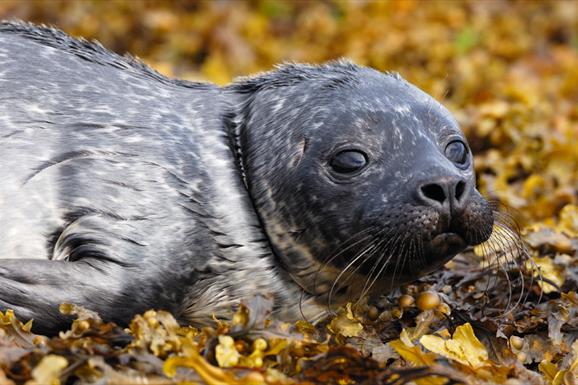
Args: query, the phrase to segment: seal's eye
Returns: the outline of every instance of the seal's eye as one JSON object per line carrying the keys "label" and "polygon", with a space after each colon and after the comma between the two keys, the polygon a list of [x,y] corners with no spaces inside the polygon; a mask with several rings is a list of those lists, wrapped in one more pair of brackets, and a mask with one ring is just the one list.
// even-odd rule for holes
{"label": "seal's eye", "polygon": [[330,164],[334,171],[339,172],[337,173],[347,174],[355,172],[363,168],[367,163],[367,156],[363,152],[356,150],[344,150],[336,154],[331,161]]}
{"label": "seal's eye", "polygon": [[464,142],[457,140],[459,141],[453,141],[449,143],[446,147],[445,152],[446,157],[453,162],[458,165],[465,165],[467,162],[469,153]]}

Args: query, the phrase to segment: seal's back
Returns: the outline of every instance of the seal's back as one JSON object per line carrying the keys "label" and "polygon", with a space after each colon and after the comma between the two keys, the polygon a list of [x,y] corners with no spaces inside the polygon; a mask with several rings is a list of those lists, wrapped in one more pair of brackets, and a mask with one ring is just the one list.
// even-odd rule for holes
{"label": "seal's back", "polygon": [[[74,252],[66,242],[66,232],[84,228],[88,234],[93,228],[108,229],[107,242],[113,242],[119,229],[107,222],[111,219],[120,219],[128,221],[149,220],[156,215],[156,208],[162,206],[167,218],[183,216],[182,209],[170,202],[178,202],[179,188],[185,185],[194,185],[205,170],[200,148],[222,136],[221,107],[218,88],[209,85],[168,80],[133,58],[121,57],[103,49],[99,44],[71,38],[57,30],[21,24],[5,23],[0,26],[0,128],[0,171],[3,181],[0,191],[0,222],[9,227],[0,232],[0,257],[5,258],[74,258]],[[151,235],[126,230],[118,247],[125,241],[144,244]],[[164,225],[154,231],[163,231]]]}

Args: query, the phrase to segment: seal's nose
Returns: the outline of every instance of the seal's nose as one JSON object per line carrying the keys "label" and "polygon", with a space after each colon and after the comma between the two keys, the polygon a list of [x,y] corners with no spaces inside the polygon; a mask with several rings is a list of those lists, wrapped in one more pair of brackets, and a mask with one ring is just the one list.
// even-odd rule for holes
{"label": "seal's nose", "polygon": [[461,177],[443,177],[421,184],[418,188],[418,195],[421,201],[425,204],[447,212],[451,214],[456,210],[461,208],[464,199],[466,187],[466,182]]}

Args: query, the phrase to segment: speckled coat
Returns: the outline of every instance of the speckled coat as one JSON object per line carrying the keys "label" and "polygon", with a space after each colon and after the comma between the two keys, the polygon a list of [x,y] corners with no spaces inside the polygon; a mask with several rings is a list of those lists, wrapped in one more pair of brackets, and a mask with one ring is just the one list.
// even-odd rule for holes
{"label": "speckled coat", "polygon": [[[373,230],[370,245],[351,249],[344,263],[369,253],[385,266],[374,277],[393,272],[391,283],[415,278],[443,263],[467,243],[475,244],[488,237],[491,226],[487,206],[475,189],[471,162],[457,168],[444,154],[445,145],[456,138],[465,142],[454,119],[440,104],[399,77],[339,61],[322,66],[290,65],[225,87],[168,79],[131,57],[113,54],[98,44],[70,38],[58,30],[21,23],[1,23],[0,28],[0,311],[12,307],[22,319],[34,318],[37,331],[54,331],[69,321],[56,310],[64,302],[80,304],[100,313],[104,319],[126,324],[134,314],[152,308],[169,310],[183,322],[206,323],[214,315],[229,317],[235,303],[258,292],[275,298],[275,311],[285,319],[321,317],[326,307],[315,300],[316,291],[333,281],[344,266],[322,262],[353,233]],[[356,179],[341,179],[328,168],[330,156],[345,145],[363,149],[372,161]],[[455,203],[425,201],[420,188],[433,177],[461,186],[461,201],[453,191],[448,191]],[[437,234],[458,229],[464,233],[437,243],[429,242]],[[356,293],[366,282],[354,279],[345,289]],[[451,238],[460,239],[453,248],[444,244]]]}
{"label": "speckled coat", "polygon": [[[278,279],[266,240],[242,181],[224,120],[228,106],[221,90],[211,85],[169,80],[130,57],[119,57],[95,44],[73,39],[54,29],[40,29],[27,25],[2,24],[0,28],[0,259],[10,259],[0,263],[0,309],[13,308],[21,318],[36,318],[37,326],[50,328],[62,321],[54,307],[61,302],[88,304],[105,318],[127,322],[133,314],[149,308],[169,309],[182,319],[207,319],[220,308],[230,308],[231,301],[257,292],[284,293],[283,279]],[[34,276],[35,286],[30,286],[23,275]]]}

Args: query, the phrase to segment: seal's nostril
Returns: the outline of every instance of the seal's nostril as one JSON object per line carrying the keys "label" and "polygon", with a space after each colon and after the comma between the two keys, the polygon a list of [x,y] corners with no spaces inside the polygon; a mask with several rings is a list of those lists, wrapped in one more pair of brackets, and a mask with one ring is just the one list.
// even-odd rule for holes
{"label": "seal's nostril", "polygon": [[421,190],[424,196],[430,200],[434,200],[438,202],[443,204],[443,203],[446,199],[446,194],[443,188],[443,187],[438,184],[428,184],[421,187]]}
{"label": "seal's nostril", "polygon": [[460,200],[463,195],[465,188],[466,185],[465,182],[461,181],[459,181],[456,186],[455,191],[455,197],[457,201],[461,201]]}

